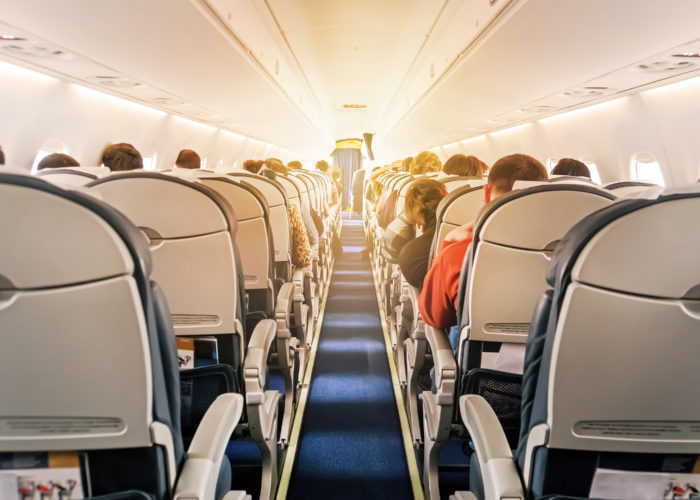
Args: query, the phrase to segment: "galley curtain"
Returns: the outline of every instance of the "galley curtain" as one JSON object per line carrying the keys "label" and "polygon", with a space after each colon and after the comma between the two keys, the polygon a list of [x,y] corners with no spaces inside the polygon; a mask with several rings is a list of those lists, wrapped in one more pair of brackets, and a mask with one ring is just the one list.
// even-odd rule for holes
{"label": "galley curtain", "polygon": [[339,169],[341,174],[341,181],[343,186],[342,199],[342,208],[349,207],[351,196],[351,186],[354,173],[362,167],[362,157],[361,150],[356,148],[336,148],[332,155],[332,160],[333,166]]}

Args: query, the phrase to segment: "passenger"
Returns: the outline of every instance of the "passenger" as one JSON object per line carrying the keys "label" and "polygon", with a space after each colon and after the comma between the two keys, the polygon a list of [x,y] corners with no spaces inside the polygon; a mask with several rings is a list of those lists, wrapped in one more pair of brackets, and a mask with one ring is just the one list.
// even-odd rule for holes
{"label": "passenger", "polygon": [[201,159],[199,155],[194,151],[189,149],[183,149],[179,153],[175,163],[176,168],[193,169],[201,169]]}
{"label": "passenger", "polygon": [[[306,267],[311,264],[312,246],[308,232],[308,227],[303,219],[300,211],[295,204],[288,203],[288,215],[292,232],[291,251],[291,256],[292,264],[297,267]],[[279,160],[272,158],[264,161],[258,160],[249,160],[245,161],[243,167],[250,172],[255,174],[264,175],[267,166],[273,172],[285,176],[288,174],[288,168]]]}
{"label": "passenger", "polygon": [[262,171],[265,167],[264,161],[260,160],[255,160],[249,159],[251,160],[246,160],[243,164],[243,169],[253,174],[258,174],[262,175]]}
{"label": "passenger", "polygon": [[132,145],[127,143],[119,143],[107,146],[103,152],[101,158],[101,164],[113,171],[127,171],[141,169],[143,168],[143,160],[141,155],[137,149]]}
{"label": "passenger", "polygon": [[583,162],[570,158],[562,158],[556,165],[551,172],[551,175],[562,175],[584,177],[591,179],[590,169]]}
{"label": "passenger", "polygon": [[291,170],[302,170],[303,168],[302,163],[299,161],[291,161],[287,164],[287,168]]}
{"label": "passenger", "polygon": [[413,165],[415,164],[415,159],[411,156],[404,158],[401,162],[401,164],[400,171],[408,173]]}
{"label": "passenger", "polygon": [[329,165],[327,161],[323,160],[320,160],[316,162],[315,167],[318,171],[325,172],[327,173],[329,169]]}
{"label": "passenger", "polygon": [[50,169],[57,168],[76,167],[80,166],[79,162],[72,157],[66,154],[58,153],[54,153],[46,156],[39,162],[37,166],[37,170]]}
{"label": "passenger", "polygon": [[[397,190],[393,190],[383,194],[380,198],[375,209],[377,216],[377,224],[383,228],[388,228],[391,223],[398,218],[395,219],[396,204],[399,194]],[[442,166],[438,156],[434,153],[427,151],[423,151],[416,156],[414,161],[410,167],[410,173],[412,177],[420,176],[434,172],[439,172]],[[399,248],[393,260],[398,257]],[[389,250],[389,254],[393,254],[393,250]],[[402,224],[397,221],[397,225]]]}
{"label": "passenger", "polygon": [[333,167],[331,170],[332,183],[331,188],[332,194],[331,205],[335,205],[339,203],[340,199],[340,195],[343,191],[343,187],[340,179],[341,173],[339,168]]}
{"label": "passenger", "polygon": [[442,174],[481,178],[488,169],[487,165],[476,157],[471,155],[467,156],[462,154],[455,154],[448,159],[442,168]]}
{"label": "passenger", "polygon": [[447,190],[444,184],[436,180],[430,179],[419,179],[412,184],[406,195],[404,212],[410,222],[417,226],[422,231],[421,235],[405,244],[399,254],[398,260],[401,271],[407,282],[418,289],[422,289],[424,279],[428,269],[430,251],[436,228],[436,212],[438,204],[447,194]]}
{"label": "passenger", "polygon": [[442,168],[442,164],[439,158],[435,153],[428,151],[423,151],[416,156],[414,162],[410,167],[409,172],[412,177],[433,173],[440,172]]}
{"label": "passenger", "polygon": [[[457,323],[456,312],[458,308],[457,299],[461,270],[464,258],[473,238],[473,221],[448,233],[425,278],[419,301],[419,309],[424,321],[437,329],[448,329]],[[485,203],[511,191],[515,180],[543,181],[548,179],[545,167],[537,160],[529,156],[521,154],[514,154],[502,158],[495,163],[490,171],[487,183],[484,187]],[[451,336],[451,340],[454,350],[456,342]]]}

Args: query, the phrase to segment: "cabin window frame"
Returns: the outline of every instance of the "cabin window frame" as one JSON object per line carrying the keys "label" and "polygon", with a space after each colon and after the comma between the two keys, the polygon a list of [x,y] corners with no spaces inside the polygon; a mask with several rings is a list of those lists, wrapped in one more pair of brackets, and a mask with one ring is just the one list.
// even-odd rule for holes
{"label": "cabin window frame", "polygon": [[[648,151],[643,151],[633,154],[630,163],[630,178],[635,181],[650,182],[662,186],[666,186],[666,180],[660,164],[654,155]],[[645,171],[640,174],[640,165]]]}

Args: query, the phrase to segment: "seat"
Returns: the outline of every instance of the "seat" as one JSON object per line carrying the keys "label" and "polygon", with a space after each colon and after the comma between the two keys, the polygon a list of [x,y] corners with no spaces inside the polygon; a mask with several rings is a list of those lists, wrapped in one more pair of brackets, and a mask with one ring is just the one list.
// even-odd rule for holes
{"label": "seat", "polygon": [[695,359],[700,343],[700,269],[697,265],[697,249],[700,242],[700,189],[694,186],[667,190],[651,198],[622,200],[583,219],[565,236],[554,255],[546,280],[551,288],[543,293],[532,317],[523,381],[521,434],[514,459],[497,417],[482,397],[471,395],[460,398],[460,412],[473,440],[479,472],[470,488],[483,491],[481,498],[597,497],[605,483],[607,498],[662,498],[670,479],[666,473],[692,472],[700,447],[700,439],[696,431],[700,418],[700,406],[694,397],[698,372]]}
{"label": "seat", "polygon": [[[414,446],[418,447],[423,444],[422,431],[422,422],[418,410],[418,376],[426,360],[425,324],[420,316],[418,305],[419,290],[413,287],[402,278],[400,271],[396,269],[394,273],[399,282],[400,297],[393,304],[390,324],[395,342],[397,368],[401,384],[404,389],[408,418]],[[478,186],[463,185],[443,198],[437,207],[435,235],[431,246],[430,261],[434,257],[448,232],[457,227],[475,219],[484,202],[483,183],[482,179],[476,179]]]}
{"label": "seat", "polygon": [[458,300],[461,309],[458,315],[460,334],[456,361],[449,342],[445,346],[446,334],[431,327],[426,327],[426,338],[431,348],[435,365],[436,381],[441,381],[436,392],[423,392],[424,473],[426,493],[434,496],[437,486],[437,458],[440,448],[450,435],[449,425],[458,417],[454,411],[455,393],[463,394],[469,389],[485,395],[496,408],[514,446],[520,425],[518,407],[523,358],[532,311],[546,286],[545,277],[552,253],[568,230],[588,214],[607,206],[615,199],[611,193],[595,187],[562,182],[547,183],[513,191],[497,198],[483,208],[474,225],[474,238],[466,254],[460,280]]}
{"label": "seat", "polygon": [[92,181],[98,178],[106,176],[111,173],[109,169],[105,167],[63,167],[65,168],[44,169],[37,172],[33,175],[44,178],[44,180],[65,188],[78,187],[83,186]]}
{"label": "seat", "polygon": [[[0,321],[4,348],[0,352],[2,415],[0,419],[0,449],[5,464],[10,460],[27,463],[26,453],[61,453],[61,457],[75,457],[76,478],[84,497],[116,494],[161,499],[179,498],[204,499],[221,498],[231,487],[219,480],[221,469],[230,471],[225,454],[226,440],[236,426],[243,411],[243,398],[237,394],[223,394],[212,402],[185,453],[181,432],[180,411],[181,403],[176,350],[167,304],[158,286],[151,279],[152,261],[144,235],[122,214],[100,201],[79,192],[64,190],[36,177],[0,173],[0,220],[4,236],[0,241]],[[242,492],[230,492],[228,498],[247,498]]]}
{"label": "seat", "polygon": [[631,197],[639,194],[652,187],[658,187],[656,184],[637,181],[620,181],[611,183],[604,186],[605,189],[611,191],[619,198]]}
{"label": "seat", "polygon": [[[287,445],[297,397],[297,390],[303,377],[307,358],[307,338],[313,323],[308,305],[304,304],[302,284],[288,280],[275,284],[275,246],[267,199],[252,183],[256,183],[267,190],[269,197],[281,197],[281,193],[272,185],[270,180],[258,175],[256,180],[244,177],[246,181],[236,182],[231,176],[213,177],[200,177],[198,182],[215,191],[230,204],[237,216],[236,244],[240,253],[245,283],[247,311],[246,322],[248,332],[261,319],[269,318],[277,320],[276,363],[285,381],[285,401],[279,442],[283,447]],[[290,233],[289,221],[285,217],[286,226],[279,234]]]}
{"label": "seat", "polygon": [[261,451],[263,465],[260,498],[270,498],[274,493],[277,480],[277,409],[280,392],[266,390],[267,361],[278,332],[273,319],[261,320],[252,331],[246,328],[245,279],[236,241],[237,221],[231,206],[220,194],[202,184],[187,181],[176,176],[149,172],[126,172],[94,181],[86,187],[100,194],[102,199],[122,212],[148,237],[154,265],[153,275],[161,286],[170,306],[175,336],[189,338],[215,338],[217,347],[216,365],[181,371],[183,389],[192,404],[187,406],[187,422],[197,423],[201,397],[212,397],[219,392],[238,392],[246,395],[245,414],[251,436]]}

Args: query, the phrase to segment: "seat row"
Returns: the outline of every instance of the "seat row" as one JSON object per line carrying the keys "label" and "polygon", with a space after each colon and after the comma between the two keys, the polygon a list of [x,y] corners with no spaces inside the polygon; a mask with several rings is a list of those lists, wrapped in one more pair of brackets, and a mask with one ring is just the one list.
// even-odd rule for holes
{"label": "seat row", "polygon": [[[388,261],[381,251],[381,230],[370,207],[365,213],[368,243],[372,248],[375,271],[390,279],[381,292],[393,344],[414,446],[421,454],[426,497],[440,499],[438,465],[441,447],[454,435],[471,443],[477,452],[471,456],[471,491],[478,498],[529,498],[562,492],[587,497],[591,481],[577,489],[560,489],[538,469],[533,471],[533,445],[526,449],[529,429],[521,416],[532,410],[533,397],[546,402],[548,393],[534,395],[552,374],[541,371],[542,351],[536,357],[530,344],[537,342],[551,342],[560,333],[555,327],[558,318],[548,314],[552,306],[548,301],[546,314],[538,300],[550,285],[556,290],[554,267],[571,274],[574,261],[579,258],[592,259],[580,241],[576,256],[566,253],[566,243],[593,226],[585,224],[592,219],[602,221],[597,230],[629,213],[618,207],[635,206],[649,212],[647,223],[654,231],[683,247],[679,259],[672,257],[673,276],[680,276],[688,262],[683,254],[695,244],[686,232],[698,212],[679,215],[698,203],[697,188],[687,188],[688,193],[664,193],[640,183],[616,183],[603,189],[578,179],[556,178],[547,183],[516,182],[515,191],[483,207],[483,186],[463,186],[444,197],[437,209],[437,227],[431,253],[432,259],[447,231],[475,219],[473,241],[462,266],[458,303],[459,340],[456,352],[444,332],[425,325],[418,311],[418,290],[406,283],[395,263]],[[626,265],[628,277],[643,276],[652,258],[648,251],[648,230],[633,222],[614,233],[598,260],[587,260],[588,266],[601,278]],[[655,293],[650,296],[688,300],[689,310],[676,316],[675,321],[687,321],[682,328],[697,327],[696,298],[700,275],[691,273],[671,296]],[[590,324],[607,310],[604,300],[577,317],[577,335],[586,335]],[[417,375],[431,357],[434,364],[433,390],[420,392]],[[384,176],[385,189],[403,190],[412,180],[398,173]],[[622,329],[630,331],[641,327],[637,318],[620,317],[610,309]],[[617,284],[610,289],[641,297],[652,291]],[[545,427],[537,427],[539,446],[554,448],[562,443],[547,442]],[[617,419],[584,421],[599,433]],[[666,203],[682,199],[686,200],[674,215],[664,214]],[[641,437],[637,446],[610,445],[609,450],[645,448]],[[570,428],[560,427],[562,433],[580,434],[578,420]],[[568,413],[569,397],[561,392],[560,409]],[[655,279],[670,271],[667,266],[659,275],[656,271],[636,282]],[[577,374],[585,381],[585,370],[595,367],[595,343],[590,365]],[[672,422],[689,416],[670,412],[665,415]],[[684,447],[667,442],[659,448],[676,451]],[[547,415],[539,414],[538,425],[551,425]],[[634,431],[622,432],[623,441],[647,424],[641,424]],[[518,449],[519,455],[512,469],[511,449]],[[626,359],[606,358],[628,368]],[[605,382],[596,375],[598,383],[616,384],[614,376]],[[617,369],[614,362],[606,371],[608,377]],[[564,289],[572,283],[569,277],[560,284]],[[472,498],[465,491],[454,498]],[[596,241],[593,233],[581,241]],[[649,398],[636,407],[650,406]],[[610,408],[597,406],[602,415]],[[489,454],[498,446],[497,458]],[[661,327],[655,318],[652,330]],[[623,384],[612,392],[625,391]],[[538,373],[528,379],[528,370]],[[646,345],[639,350],[650,353]],[[636,305],[646,307],[643,299]],[[632,420],[632,412],[623,412]],[[648,421],[660,422],[655,416]]]}
{"label": "seat row", "polygon": [[[325,214],[318,250],[308,268],[295,269],[290,258],[292,244],[287,206],[294,203],[300,211],[323,208],[330,200],[330,176],[304,171],[275,181],[243,172],[222,176],[208,171],[135,172],[107,175],[95,169],[42,171],[41,178],[18,174],[2,174],[0,184],[4,234],[0,264],[0,323],[8,333],[2,355],[3,379],[21,382],[2,384],[3,414],[8,431],[0,441],[0,452],[74,450],[80,457],[91,496],[134,490],[159,498],[220,498],[229,491],[230,471],[224,452],[233,436],[251,438],[259,448],[262,464],[259,499],[273,497],[279,474],[279,458],[285,451],[318,315],[320,296],[327,283],[331,261],[330,242],[339,229],[340,214],[336,206]],[[284,380],[284,395],[268,387],[274,376]],[[181,346],[198,346],[185,357]],[[198,351],[209,346],[209,353],[200,359]],[[225,498],[245,498],[242,491]],[[233,485],[242,483],[234,471]]]}

